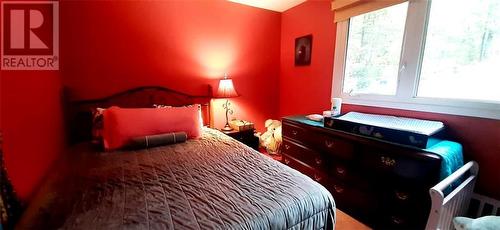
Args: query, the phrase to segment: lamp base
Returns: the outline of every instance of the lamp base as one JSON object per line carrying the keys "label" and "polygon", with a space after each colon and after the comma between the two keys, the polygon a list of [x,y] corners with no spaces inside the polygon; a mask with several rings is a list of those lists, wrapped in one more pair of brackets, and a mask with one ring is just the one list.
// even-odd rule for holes
{"label": "lamp base", "polygon": [[231,131],[234,129],[232,128],[231,128],[227,123],[223,129],[222,127],[222,131]]}

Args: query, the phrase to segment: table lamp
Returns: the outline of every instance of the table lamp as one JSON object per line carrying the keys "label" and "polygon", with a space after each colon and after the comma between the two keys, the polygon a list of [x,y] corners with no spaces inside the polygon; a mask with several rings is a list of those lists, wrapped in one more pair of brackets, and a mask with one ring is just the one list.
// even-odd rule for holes
{"label": "table lamp", "polygon": [[229,79],[227,74],[224,74],[224,78],[219,81],[218,89],[216,95],[217,98],[226,98],[226,102],[223,105],[224,110],[225,108],[226,114],[226,123],[223,129],[221,130],[226,131],[231,131],[232,129],[229,125],[228,120],[228,116],[229,114],[233,114],[233,110],[231,109],[230,108],[230,104],[228,98],[238,97],[239,96],[237,92],[235,91],[232,79]]}

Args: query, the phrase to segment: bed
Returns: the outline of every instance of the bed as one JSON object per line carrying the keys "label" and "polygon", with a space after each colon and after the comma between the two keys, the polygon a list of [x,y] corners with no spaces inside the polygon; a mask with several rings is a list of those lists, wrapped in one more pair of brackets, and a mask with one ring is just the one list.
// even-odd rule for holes
{"label": "bed", "polygon": [[[201,138],[172,145],[129,151],[98,152],[88,141],[75,141],[86,136],[79,133],[73,137],[74,144],[63,157],[57,170],[52,174],[28,208],[18,225],[19,228],[102,229],[299,229],[333,229],[335,224],[335,205],[332,196],[325,188],[308,177],[289,167],[271,159],[218,131],[204,126]],[[95,106],[118,105],[123,107],[134,101],[134,106],[143,107],[158,103],[178,105],[193,103],[197,100],[210,110],[208,105],[201,102],[210,98],[191,96],[159,87],[146,88],[132,90],[102,99],[75,103],[77,107],[73,107],[69,121],[74,122],[75,117],[85,117],[77,115],[84,108]],[[204,121],[211,113],[206,113]]]}

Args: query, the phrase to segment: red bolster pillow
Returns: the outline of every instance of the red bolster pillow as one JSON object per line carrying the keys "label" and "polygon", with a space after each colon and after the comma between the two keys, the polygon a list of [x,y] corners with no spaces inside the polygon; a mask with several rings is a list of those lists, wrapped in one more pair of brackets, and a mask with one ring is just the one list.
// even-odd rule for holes
{"label": "red bolster pillow", "polygon": [[106,150],[114,150],[125,146],[132,138],[140,136],[152,135],[171,132],[186,132],[188,138],[198,138],[201,134],[200,116],[199,105],[192,105],[194,106],[162,108],[135,108],[131,109],[127,108],[112,107],[106,110],[103,115],[103,142]]}

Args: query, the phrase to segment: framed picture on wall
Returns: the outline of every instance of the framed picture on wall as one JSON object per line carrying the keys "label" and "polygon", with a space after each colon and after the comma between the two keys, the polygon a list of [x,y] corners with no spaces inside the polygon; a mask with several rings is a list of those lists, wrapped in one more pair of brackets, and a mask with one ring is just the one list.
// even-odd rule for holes
{"label": "framed picture on wall", "polygon": [[295,65],[298,66],[310,65],[311,61],[312,45],[312,34],[310,34],[305,36],[299,37],[295,39]]}

